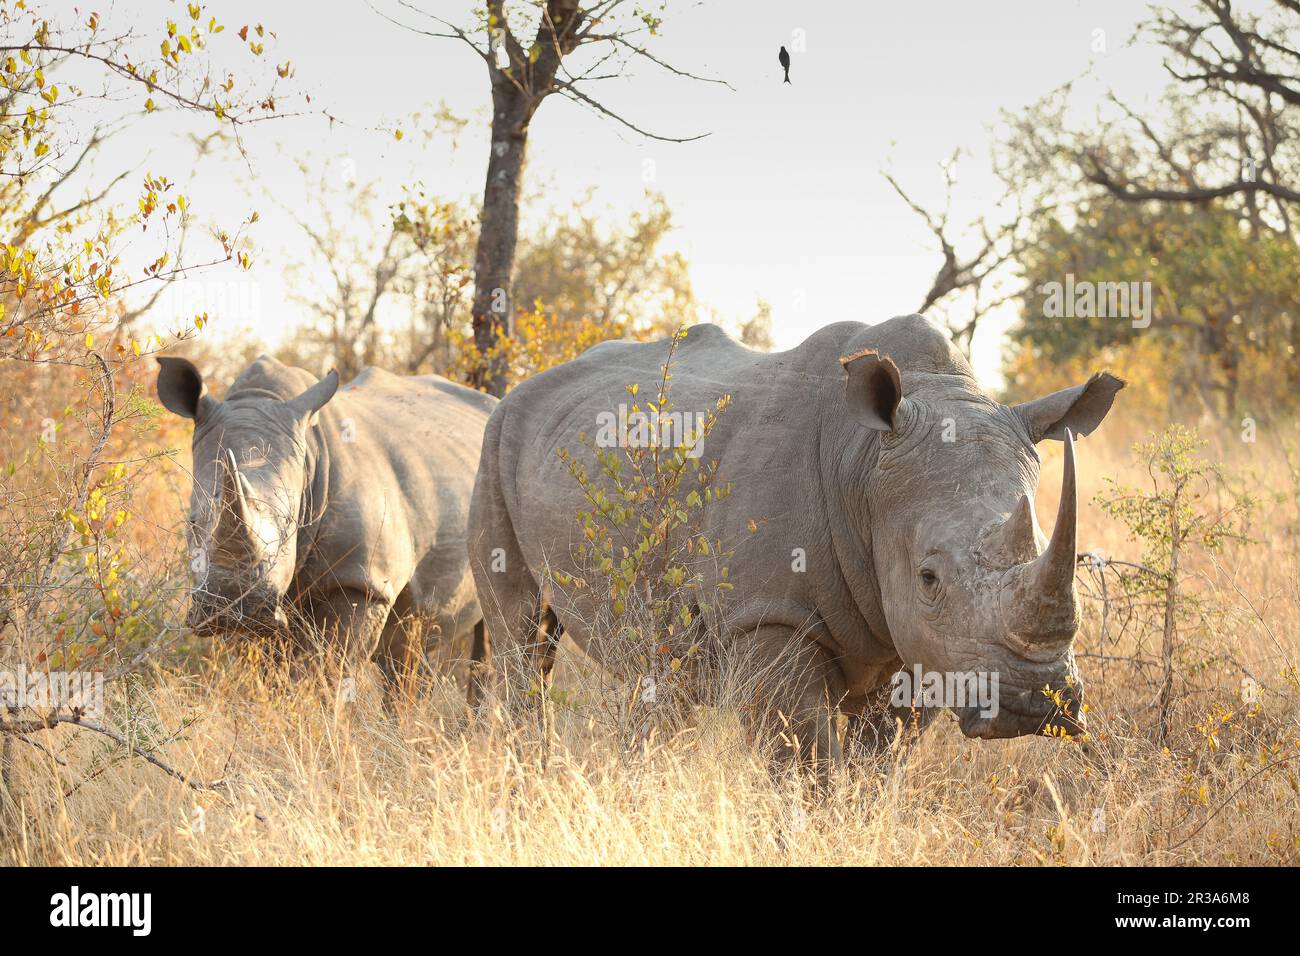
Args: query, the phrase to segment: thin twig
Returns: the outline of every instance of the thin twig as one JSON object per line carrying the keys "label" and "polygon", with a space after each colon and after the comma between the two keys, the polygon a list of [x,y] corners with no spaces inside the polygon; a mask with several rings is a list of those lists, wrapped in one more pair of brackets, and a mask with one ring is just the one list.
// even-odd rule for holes
{"label": "thin twig", "polygon": [[1215,817],[1246,787],[1262,774],[1277,767],[1286,764],[1300,756],[1300,754],[1295,754],[1272,762],[1258,769],[1229,794],[1201,823],[1177,843],[1168,846],[1167,850],[1171,851],[1181,847],[1194,837]]}

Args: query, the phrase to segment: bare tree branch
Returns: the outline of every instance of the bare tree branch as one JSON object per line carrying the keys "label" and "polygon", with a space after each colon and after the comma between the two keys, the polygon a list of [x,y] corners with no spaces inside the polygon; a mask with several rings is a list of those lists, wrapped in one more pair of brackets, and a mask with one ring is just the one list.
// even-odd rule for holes
{"label": "bare tree branch", "polygon": [[587,106],[599,113],[614,120],[620,124],[647,138],[659,141],[678,143],[692,142],[708,137],[711,133],[704,133],[686,137],[672,137],[654,133],[639,126],[583,93],[568,81],[557,81],[557,86],[562,95]]}

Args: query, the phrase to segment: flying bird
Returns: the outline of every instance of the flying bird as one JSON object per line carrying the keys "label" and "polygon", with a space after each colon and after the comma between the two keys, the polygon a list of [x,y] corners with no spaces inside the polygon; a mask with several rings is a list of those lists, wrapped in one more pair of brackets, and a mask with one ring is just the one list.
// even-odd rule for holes
{"label": "flying bird", "polygon": [[780,46],[779,61],[784,71],[784,83],[790,83],[789,71],[790,63],[790,55],[784,46]]}

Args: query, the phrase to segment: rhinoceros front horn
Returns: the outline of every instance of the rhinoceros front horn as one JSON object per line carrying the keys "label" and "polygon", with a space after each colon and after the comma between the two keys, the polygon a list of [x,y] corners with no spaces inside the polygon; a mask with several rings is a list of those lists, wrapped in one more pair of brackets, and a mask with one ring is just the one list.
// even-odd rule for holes
{"label": "rhinoceros front horn", "polygon": [[1077,629],[1078,621],[1074,590],[1077,525],[1077,495],[1076,466],[1072,435],[1067,429],[1064,442],[1065,448],[1063,480],[1058,512],[1051,539],[1045,551],[1032,561],[1017,567],[1012,582],[1011,593],[1003,597],[1010,598],[1013,611],[1011,615],[1012,630],[1025,643],[1044,645],[1070,643]]}
{"label": "rhinoceros front horn", "polygon": [[219,458],[220,486],[219,516],[214,539],[215,548],[229,559],[236,561],[251,561],[257,559],[257,549],[250,518],[250,511],[244,486],[245,481],[240,474],[233,453],[227,448],[225,455]]}

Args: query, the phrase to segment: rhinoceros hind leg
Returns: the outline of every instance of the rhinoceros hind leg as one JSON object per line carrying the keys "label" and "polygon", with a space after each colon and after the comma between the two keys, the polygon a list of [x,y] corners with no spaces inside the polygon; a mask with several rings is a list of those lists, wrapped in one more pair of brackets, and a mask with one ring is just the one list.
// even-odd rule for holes
{"label": "rhinoceros hind leg", "polygon": [[492,651],[490,638],[487,632],[485,620],[480,619],[474,626],[471,648],[468,685],[466,694],[468,707],[472,713],[476,713],[492,680]]}
{"label": "rhinoceros hind leg", "polygon": [[506,564],[509,570],[498,572],[474,567],[474,573],[483,614],[483,660],[474,667],[479,679],[471,682],[469,701],[476,708],[490,686],[505,684],[501,689],[508,695],[519,689],[527,690],[532,669],[531,655],[527,652],[534,633],[539,590],[523,566],[521,557],[517,566],[513,561]]}
{"label": "rhinoceros hind leg", "polygon": [[550,604],[543,604],[539,609],[533,629],[530,646],[537,671],[544,685],[549,683],[551,673],[554,667],[556,656],[563,633],[563,628]]}
{"label": "rhinoceros hind leg", "polygon": [[418,677],[428,671],[428,664],[420,621],[413,616],[400,614],[395,608],[389,613],[378,642],[374,657],[384,679],[384,705],[390,713],[394,711],[397,697],[403,694],[409,696]]}
{"label": "rhinoceros hind leg", "polygon": [[476,667],[481,678],[470,683],[469,704],[476,708],[490,683],[499,685],[510,702],[531,700],[534,683],[543,684],[554,658],[553,641],[558,639],[558,627],[553,614],[545,607],[541,588],[531,572],[517,540],[508,510],[493,479],[495,452],[492,443],[485,438],[484,457],[471,505],[469,550],[472,572],[484,620],[483,641],[484,660]]}

